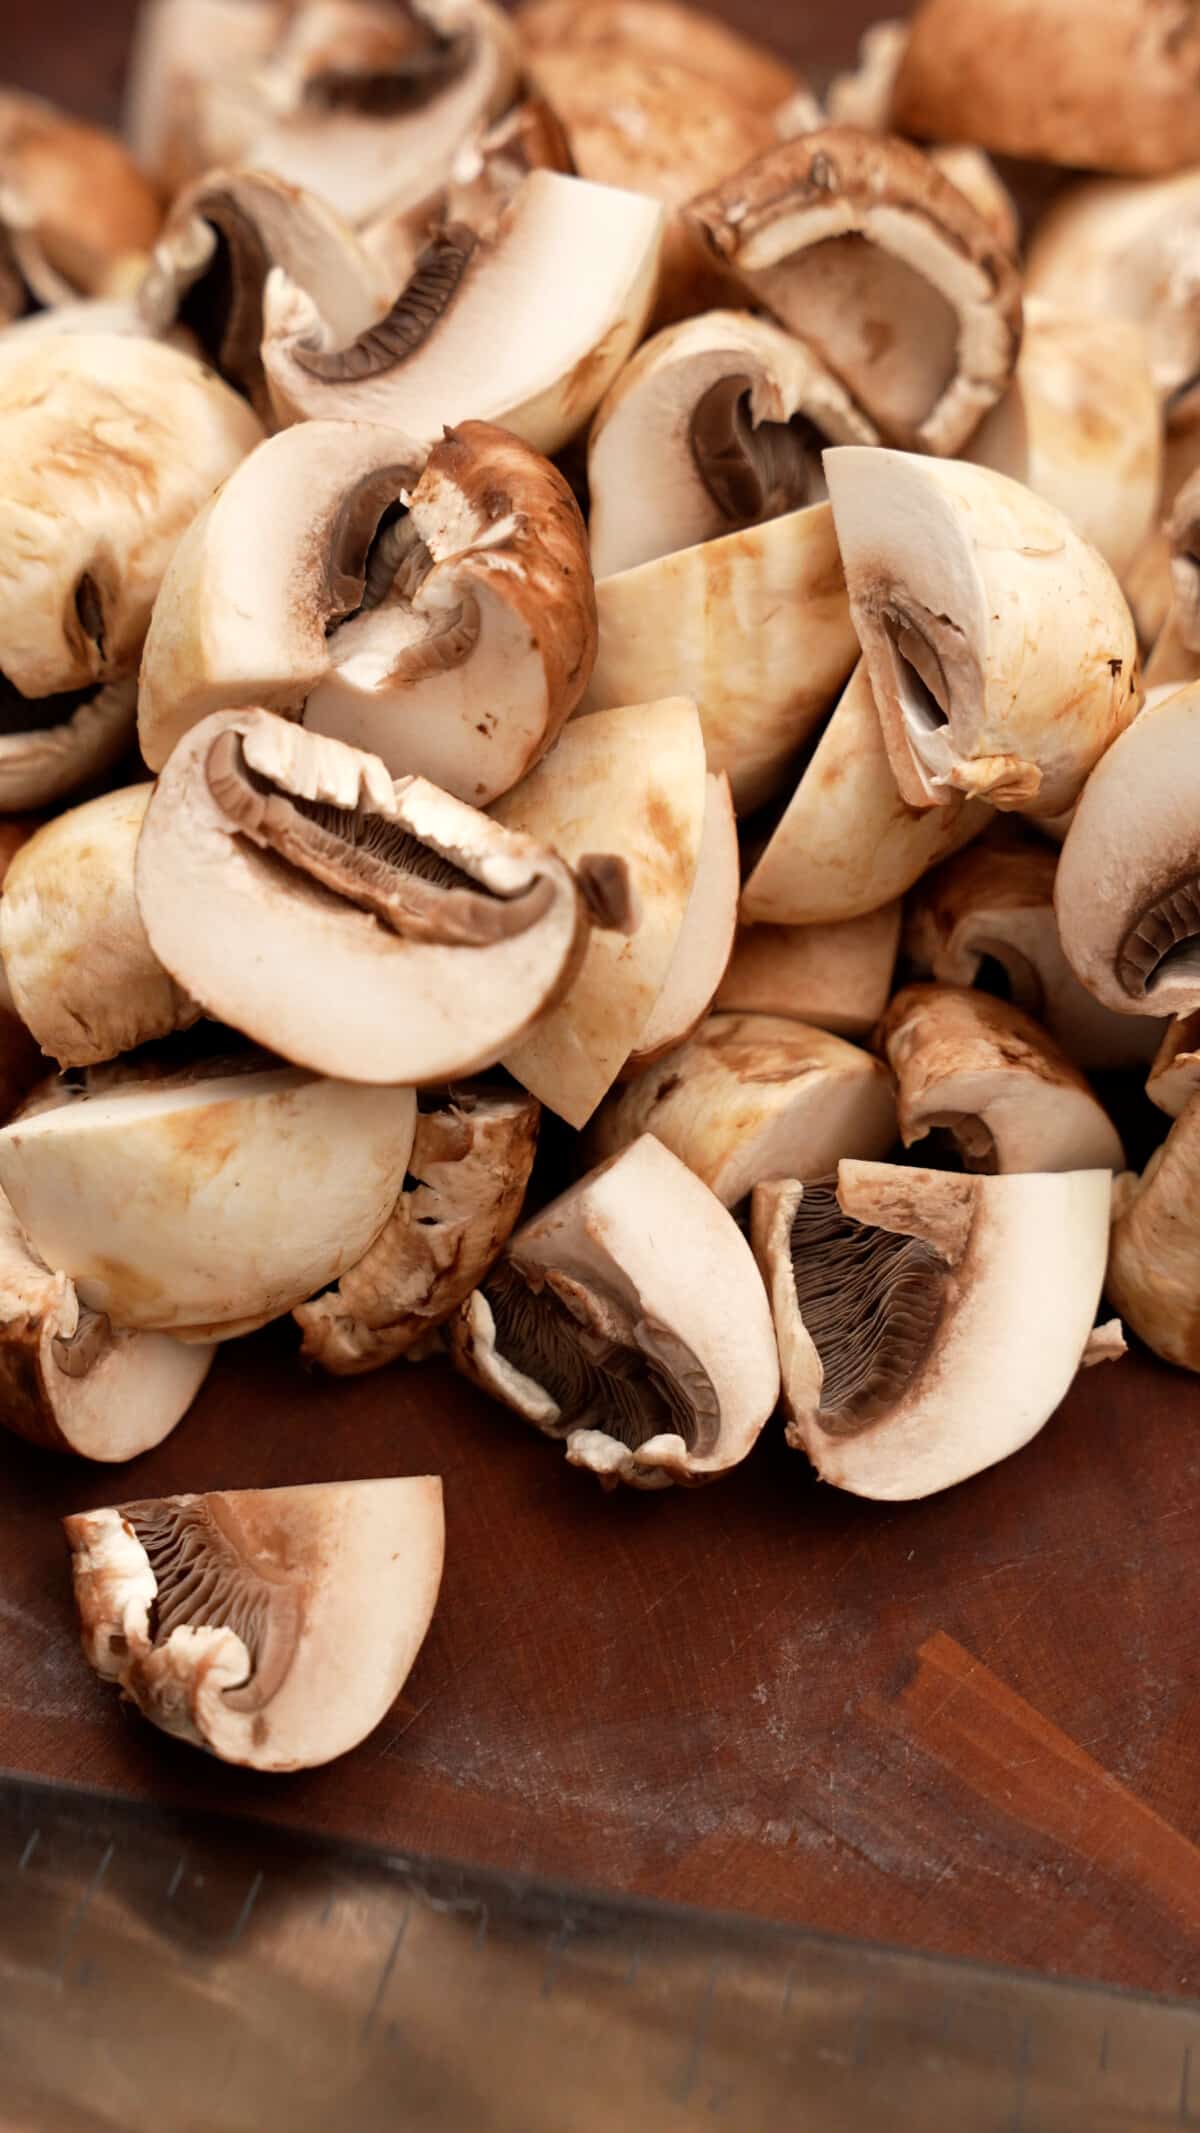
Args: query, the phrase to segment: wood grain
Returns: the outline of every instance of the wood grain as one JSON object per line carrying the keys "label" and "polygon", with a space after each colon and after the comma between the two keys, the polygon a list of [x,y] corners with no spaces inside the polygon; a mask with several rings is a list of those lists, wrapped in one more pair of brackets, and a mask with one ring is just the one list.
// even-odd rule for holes
{"label": "wood grain", "polygon": [[[198,1801],[383,1842],[800,1921],[854,1934],[1177,1991],[1197,1990],[1200,1706],[1194,1592],[1200,1507],[1200,1388],[1143,1357],[1088,1373],[1042,1438],[999,1470],[923,1506],[876,1508],[821,1488],[775,1430],[753,1461],[724,1484],[690,1495],[605,1497],[536,1436],[431,1365],[339,1386],[303,1374],[286,1331],[226,1350],[194,1413],[167,1446],[121,1473],[74,1466],[0,1440],[0,1764],[154,1798]],[[449,1558],[440,1612],[399,1706],[361,1751],[326,1771],[290,1780],[250,1780],[155,1736],[88,1673],[77,1647],[59,1519],[64,1512],[151,1493],[436,1470],[445,1476]],[[7,0],[3,52],[8,75],[101,115],[114,109],[130,0]],[[843,55],[870,7],[794,8],[751,0],[727,11],[801,60]]]}

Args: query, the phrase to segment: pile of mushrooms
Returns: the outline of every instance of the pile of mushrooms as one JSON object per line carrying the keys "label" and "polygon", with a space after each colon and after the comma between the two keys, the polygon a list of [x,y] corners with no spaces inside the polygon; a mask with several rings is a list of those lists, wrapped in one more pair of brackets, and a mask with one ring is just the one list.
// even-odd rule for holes
{"label": "pile of mushrooms", "polygon": [[[223,1343],[288,1320],[296,1359],[331,1374],[454,1367],[494,1402],[496,1446],[530,1424],[608,1487],[697,1486],[732,1472],[772,1429],[834,1487],[890,1501],[936,1494],[1016,1452],[1048,1424],[1082,1366],[1121,1357],[1128,1331],[1174,1364],[1200,1367],[1200,29],[1182,0],[919,0],[910,23],[879,24],[823,106],[795,67],[676,0],[243,0],[143,0],[123,143],[12,90],[0,109],[0,1423],[61,1454],[126,1463],[181,1426]],[[67,1521],[87,1658],[155,1723],[227,1760],[276,1771],[324,1761],[361,1741],[402,1687],[434,1610],[444,1554],[440,1481],[407,1476],[119,1502]],[[1110,1111],[1114,1070],[1149,1089],[1162,1143],[1137,1176]],[[1049,211],[1024,228],[992,154],[1066,168]]]}

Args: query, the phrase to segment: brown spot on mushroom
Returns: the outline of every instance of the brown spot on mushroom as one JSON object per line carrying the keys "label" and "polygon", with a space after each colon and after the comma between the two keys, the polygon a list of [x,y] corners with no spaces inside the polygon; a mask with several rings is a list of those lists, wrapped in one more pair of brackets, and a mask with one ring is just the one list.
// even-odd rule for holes
{"label": "brown spot on mushroom", "polygon": [[814,423],[800,415],[787,422],[752,422],[749,376],[737,373],[714,384],[698,401],[690,420],[689,439],[696,471],[732,529],[753,525],[823,498],[826,492],[821,466],[821,451],[827,441]]}
{"label": "brown spot on mushroom", "polygon": [[412,275],[385,318],[359,335],[346,349],[327,351],[301,347],[294,352],[298,367],[327,383],[351,383],[373,378],[396,369],[425,344],[453,302],[481,240],[464,224],[451,224],[435,234],[419,256]]}
{"label": "brown spot on mushroom", "polygon": [[945,1306],[947,1263],[923,1238],[862,1224],[842,1211],[833,1179],[806,1185],[791,1228],[790,1244],[797,1299],[803,1323],[816,1348],[824,1372],[818,1421],[827,1435],[846,1438],[859,1434],[889,1410],[919,1374],[929,1354]]}
{"label": "brown spot on mushroom", "polygon": [[75,1333],[70,1337],[56,1336],[50,1344],[55,1366],[67,1376],[75,1380],[86,1376],[107,1349],[111,1338],[111,1325],[106,1315],[81,1307]]}
{"label": "brown spot on mushroom", "polygon": [[639,920],[637,900],[627,861],[619,854],[588,854],[581,857],[575,868],[576,879],[593,924],[601,930],[616,931],[629,936],[636,931]]}
{"label": "brown spot on mushroom", "polygon": [[162,1648],[176,1628],[229,1628],[249,1653],[250,1671],[244,1684],[223,1692],[232,1709],[250,1712],[260,1709],[276,1694],[290,1669],[303,1616],[303,1590],[298,1581],[264,1559],[245,1534],[228,1503],[212,1498],[151,1500],[124,1505],[120,1512],[145,1552],[158,1586],[148,1625],[154,1648]]}

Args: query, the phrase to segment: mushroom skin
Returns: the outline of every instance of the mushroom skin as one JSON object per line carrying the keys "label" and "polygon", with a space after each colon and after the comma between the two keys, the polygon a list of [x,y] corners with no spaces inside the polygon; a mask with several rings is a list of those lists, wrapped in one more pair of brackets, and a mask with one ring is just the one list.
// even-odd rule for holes
{"label": "mushroom skin", "polygon": [[1013,1004],[975,991],[928,984],[910,984],[896,994],[880,1024],[874,1044],[895,1074],[900,1135],[908,1148],[940,1129],[956,1144],[964,1171],[988,1175],[1124,1169],[1124,1153],[1119,1136],[1081,1073],[1038,1025]]}
{"label": "mushroom skin", "polygon": [[227,1762],[276,1773],[321,1765],[353,1748],[379,1723],[406,1680],[434,1612],[445,1554],[441,1482],[434,1476],[151,1499],[76,1515],[65,1520],[85,1656],[102,1678],[114,1682],[151,1723]]}
{"label": "mushroom skin", "polygon": [[201,1012],[174,983],[152,955],[133,892],[135,851],[153,786],[141,783],[105,794],[50,821],[23,846],[8,868],[0,901],[0,951],[15,1009],[42,1050],[64,1068],[91,1065],[191,1026]]}
{"label": "mushroom skin", "polygon": [[705,1482],[729,1470],[748,1454],[775,1406],[780,1379],[766,1298],[748,1246],[732,1219],[702,1183],[652,1136],[646,1135],[578,1183],[518,1231],[492,1275],[463,1306],[451,1329],[451,1357],[462,1374],[564,1444],[569,1463],[590,1469],[608,1488],[622,1480],[642,1489]]}
{"label": "mushroom skin", "polygon": [[788,1443],[806,1452],[821,1479],[857,1495],[884,1501],[915,1500],[948,1488],[1012,1454],[1034,1437],[1058,1407],[1089,1350],[1104,1275],[1112,1181],[1108,1170],[988,1178],[843,1160],[833,1180],[760,1184],[753,1197],[752,1241],[771,1299],[780,1354]]}
{"label": "mushroom skin", "polygon": [[900,795],[912,807],[937,807],[959,791],[1034,816],[1055,817],[1073,804],[1092,768],[1135,716],[1141,702],[1139,657],[1133,620],[1111,569],[1056,508],[992,469],[843,446],[826,453],[825,465],[853,615],[877,702],[884,738]]}
{"label": "mushroom skin", "polygon": [[303,1335],[302,1356],[337,1376],[356,1375],[382,1367],[405,1355],[420,1361],[434,1346],[438,1331],[482,1281],[503,1250],[519,1218],[536,1150],[541,1106],[524,1093],[467,1084],[419,1110],[406,1184],[386,1225],[361,1260],[344,1274],[336,1287],[299,1306],[292,1314]]}
{"label": "mushroom skin", "polygon": [[879,1060],[836,1036],[778,1015],[711,1013],[690,1040],[612,1095],[596,1114],[585,1147],[592,1162],[607,1160],[645,1134],[652,1134],[695,1173],[726,1207],[735,1207],[761,1181],[795,1174],[823,1175],[844,1156],[883,1157],[896,1139],[896,1114],[890,1076]]}
{"label": "mushroom skin", "polygon": [[968,199],[919,150],[896,138],[845,127],[827,127],[778,146],[694,202],[689,215],[700,238],[736,275],[750,297],[807,342],[847,389],[879,440],[908,449],[948,455],[959,450],[1011,380],[1022,337],[1019,270]]}
{"label": "mushroom skin", "polygon": [[898,900],[857,918],[808,926],[757,925],[741,927],[714,1005],[724,1011],[786,1017],[849,1038],[865,1038],[874,1028],[887,1008],[899,944],[903,908]]}
{"label": "mushroom skin", "polygon": [[1200,1371],[1200,1311],[1197,1307],[1197,1260],[1200,1253],[1200,1226],[1197,1219],[1197,1175],[1200,1168],[1200,1095],[1192,1092],[1176,1119],[1164,1144],[1154,1153],[1143,1175],[1123,1178],[1115,1203],[1106,1286],[1107,1296],[1141,1341],[1166,1360],[1192,1372]]}
{"label": "mushroom skin", "polygon": [[732,81],[741,102],[770,115],[803,84],[797,70],[766,47],[709,14],[678,0],[525,0],[514,16],[523,47],[531,53],[568,48],[586,67],[597,53],[623,51],[651,61],[671,61],[703,80],[727,86]]}
{"label": "mushroom skin", "polygon": [[1200,1010],[1174,1019],[1165,1025],[1161,1042],[1147,1077],[1146,1092],[1151,1101],[1171,1118],[1178,1118],[1193,1094],[1200,1088]]}
{"label": "mushroom skin", "polygon": [[58,111],[46,101],[13,89],[0,90],[0,231],[7,231],[8,272],[0,271],[0,317],[19,317],[27,310],[75,296],[107,294],[129,257],[145,253],[155,240],[162,217],[156,192],[115,137]]}

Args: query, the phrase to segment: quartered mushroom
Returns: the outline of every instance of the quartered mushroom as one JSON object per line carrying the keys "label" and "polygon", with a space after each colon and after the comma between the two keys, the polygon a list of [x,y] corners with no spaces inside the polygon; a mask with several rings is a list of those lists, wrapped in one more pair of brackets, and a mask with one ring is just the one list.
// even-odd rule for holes
{"label": "quartered mushroom", "polygon": [[[136,860],[136,893],[152,951],[180,986],[210,1015],[313,1071],[365,1083],[441,1083],[491,1065],[564,994],[587,948],[587,917],[579,882],[556,852],[495,822],[421,778],[392,779],[379,759],[294,726],[261,709],[215,714],[190,731],[171,754],[149,806]],[[592,846],[604,896],[624,898],[625,862]]]}
{"label": "quartered mushroom", "polygon": [[1106,1290],[1112,1304],[1142,1341],[1164,1359],[1191,1371],[1200,1371],[1200,1315],[1196,1303],[1200,1254],[1200,1086],[1195,1082],[1163,1145],[1154,1154],[1141,1178],[1131,1174],[1117,1181]]}
{"label": "quartered mushroom", "polygon": [[340,342],[328,330],[310,296],[278,268],[267,280],[262,356],[277,423],[333,417],[387,422],[431,446],[447,425],[471,418],[496,420],[545,453],[556,451],[584,426],[641,336],[654,295],[662,216],[657,204],[642,196],[539,169],[523,181],[490,237],[457,223],[434,233],[390,311],[358,338]]}
{"label": "quartered mushroom", "polygon": [[1138,649],[1132,617],[1111,569],[1056,508],[992,469],[844,446],[826,453],[825,465],[853,615],[876,698],[888,754],[902,798],[913,808],[934,807],[960,792],[1033,815],[1052,818],[1072,806],[1093,766],[1134,717],[1141,703]]}
{"label": "quartered mushroom", "polygon": [[21,848],[8,868],[0,901],[0,950],[14,1008],[45,1054],[65,1068],[91,1065],[190,1026],[200,1014],[153,957],[133,893],[135,853],[152,787],[144,782],[103,795],[48,822]]}
{"label": "quartered mushroom", "polygon": [[[789,1444],[806,1452],[821,1479],[858,1495],[883,1500],[918,1499],[954,1485],[1017,1451],[1038,1433],[1058,1406],[1088,1353],[1105,1270],[1112,1178],[1107,1170],[986,1178],[844,1160],[833,1178],[760,1185],[753,1196],[754,1249],[770,1293],[779,1348]],[[1119,1341],[1109,1329],[1101,1353],[1119,1354]]]}
{"label": "quartered mushroom", "polygon": [[918,138],[964,138],[1003,155],[1076,168],[1126,172],[1171,171],[1195,160],[1200,132],[1200,26],[1190,0],[1070,0],[1031,5],[1029,0],[920,0],[900,63],[892,95],[891,124]]}
{"label": "quartered mushroom", "polygon": [[318,1078],[254,1055],[217,1054],[177,1067],[137,1056],[57,1082],[0,1131],[0,1184],[36,1254],[73,1282],[82,1304],[122,1326],[209,1340],[231,1337],[292,1309],[359,1261],[390,1215],[402,1189],[413,1138],[416,1105],[411,1089],[362,1087]]}
{"label": "quartered mushroom", "polygon": [[896,1078],[899,1127],[906,1148],[934,1134],[946,1136],[964,1171],[994,1174],[1124,1168],[1121,1140],[1083,1076],[1037,1022],[1009,1002],[972,990],[914,983],[895,995],[874,1040]]}
{"label": "quartered mushroom", "polygon": [[710,772],[706,778],[704,811],[694,881],[663,985],[622,1072],[622,1079],[637,1073],[690,1036],[709,1009],[729,963],[736,930],[740,875],[740,859],[735,816],[727,776]]}
{"label": "quartered mushroom", "polygon": [[1110,316],[1096,320],[1037,300],[1026,301],[1025,332],[1013,385],[973,436],[964,456],[1019,481],[1060,510],[1124,580],[1155,523],[1162,479],[1163,448],[1160,404],[1150,364],[1148,340],[1142,325]]}
{"label": "quartered mushroom", "polygon": [[788,1017],[846,1037],[864,1037],[872,1031],[888,1004],[899,943],[903,908],[897,900],[856,918],[815,925],[766,925],[741,927],[715,1003],[719,1009],[748,1014]]}
{"label": "quartered mushroom", "polygon": [[979,835],[994,818],[984,803],[954,793],[938,808],[913,808],[902,798],[889,760],[867,666],[860,661],[801,774],[793,795],[749,872],[742,895],[741,916],[744,923],[798,926],[837,924],[877,911],[905,893],[920,876]]}
{"label": "quartered mushroom", "polygon": [[151,247],[162,219],[156,192],[115,138],[60,112],[39,98],[7,88],[0,91],[0,325],[80,296],[98,296],[116,289],[132,262]]}
{"label": "quartered mushroom", "polygon": [[592,559],[596,576],[605,578],[750,525],[823,502],[827,494],[820,455],[828,442],[873,442],[875,433],[842,385],[804,344],[770,320],[742,312],[716,310],[663,329],[641,347],[621,372],[598,409],[589,437],[588,470]]}
{"label": "quartered mushroom", "polygon": [[444,1534],[441,1481],[433,1476],[143,1499],[65,1519],[85,1657],[158,1727],[231,1763],[274,1773],[322,1765],[354,1747],[378,1724],[404,1685],[433,1615],[443,1570]]}
{"label": "quartered mushroom", "polygon": [[33,1251],[5,1197],[0,1193],[0,1416],[6,1429],[38,1445],[104,1463],[135,1458],[164,1440],[186,1413],[206,1377],[214,1351],[211,1346],[184,1343],[163,1334],[116,1329],[105,1315],[85,1307],[68,1276],[51,1271]]}
{"label": "quartered mushroom", "polygon": [[506,1068],[550,1109],[577,1128],[583,1126],[633,1053],[641,1047],[674,968],[695,887],[710,795],[703,740],[695,707],[686,697],[597,713],[570,722],[551,754],[492,810],[496,821],[551,848],[576,869],[604,854],[620,854],[619,876],[610,861],[592,865],[593,900],[608,905],[609,926],[592,930],[581,967],[562,996],[503,1058]]}
{"label": "quartered mushroom", "polygon": [[303,1356],[336,1375],[355,1375],[379,1368],[407,1355],[419,1361],[434,1347],[438,1331],[488,1273],[504,1248],[520,1216],[536,1149],[541,1106],[530,1096],[496,1086],[466,1084],[441,1097],[422,1098],[405,1187],[385,1227],[363,1257],[335,1286],[293,1311],[303,1335]]}
{"label": "quartered mushroom", "polygon": [[[280,19],[279,0],[144,0],[134,15],[125,107],[125,131],[140,166],[152,176],[169,197],[191,179],[222,161],[222,150],[213,142],[208,110],[209,85],[222,75],[243,76],[267,57],[277,37]],[[240,136],[227,146],[240,153]]]}
{"label": "quartered mushroom", "polygon": [[823,1175],[843,1156],[881,1157],[891,1149],[896,1137],[896,1114],[890,1076],[879,1060],[836,1036],[780,1015],[712,1013],[684,1046],[666,1056],[608,1099],[593,1122],[587,1144],[593,1161],[609,1158],[644,1134],[652,1134],[693,1171],[727,1207],[734,1207],[762,1180],[796,1175]]}
{"label": "quartered mushroom", "polygon": [[[166,574],[142,660],[139,712],[141,746],[150,766],[160,768],[181,735],[213,710],[241,702],[264,705],[380,757],[394,774],[421,773],[464,800],[484,806],[520,779],[551,744],[585,689],[596,652],[595,602],[582,517],[564,479],[540,455],[503,430],[471,421],[447,433],[428,456],[402,434],[371,425],[314,422],[299,425],[268,441],[246,460],[184,536]],[[279,530],[255,566],[265,519]]]}
{"label": "quartered mushroom", "polygon": [[1075,1065],[1086,1071],[1144,1065],[1151,1058],[1163,1032],[1163,1021],[1113,1013],[1081,985],[1063,952],[1054,906],[1058,853],[1014,822],[995,823],[983,841],[946,862],[910,897],[901,952],[914,972],[951,985],[980,988],[1009,999],[1045,1028]]}
{"label": "quartered mushroom", "polygon": [[905,448],[949,455],[959,449],[1010,383],[1021,340],[1021,300],[1019,271],[970,202],[920,151],[896,138],[836,126],[808,133],[771,151],[694,203],[691,220],[716,257],[734,272],[751,298],[811,345],[824,364],[842,381],[879,440]]}
{"label": "quartered mushroom", "polygon": [[1192,1095],[1200,1089],[1200,1010],[1172,1020],[1165,1025],[1160,1046],[1151,1064],[1146,1086],[1146,1094],[1156,1106],[1172,1118],[1179,1117]]}
{"label": "quartered mushroom", "polygon": [[594,1171],[521,1229],[487,1280],[463,1306],[451,1329],[452,1356],[460,1372],[565,1446],[569,1462],[590,1469],[608,1486],[622,1480],[644,1489],[714,1479],[747,1457],[776,1403],[780,1376],[768,1306],[750,1250],[732,1218],[694,1174],[649,1135]]}

